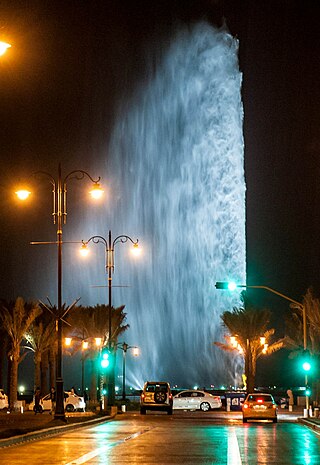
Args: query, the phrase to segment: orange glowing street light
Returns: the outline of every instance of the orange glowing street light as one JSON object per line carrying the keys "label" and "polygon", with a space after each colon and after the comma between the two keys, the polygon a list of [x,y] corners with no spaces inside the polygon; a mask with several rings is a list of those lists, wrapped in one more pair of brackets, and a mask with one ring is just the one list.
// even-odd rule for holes
{"label": "orange glowing street light", "polygon": [[11,44],[7,43],[3,41],[0,41],[0,56],[4,55],[8,49],[9,48],[11,47]]}

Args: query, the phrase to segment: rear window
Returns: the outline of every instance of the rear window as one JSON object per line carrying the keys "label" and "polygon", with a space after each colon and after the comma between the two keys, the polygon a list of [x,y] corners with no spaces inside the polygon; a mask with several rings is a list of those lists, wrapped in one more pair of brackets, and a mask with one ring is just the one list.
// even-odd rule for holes
{"label": "rear window", "polygon": [[265,394],[263,395],[249,395],[247,400],[252,401],[258,402],[256,401],[261,400],[265,402],[273,402],[273,399],[271,395],[267,395]]}
{"label": "rear window", "polygon": [[159,383],[155,384],[148,384],[146,387],[146,392],[155,392],[157,390],[166,391],[168,389],[168,385],[165,383]]}

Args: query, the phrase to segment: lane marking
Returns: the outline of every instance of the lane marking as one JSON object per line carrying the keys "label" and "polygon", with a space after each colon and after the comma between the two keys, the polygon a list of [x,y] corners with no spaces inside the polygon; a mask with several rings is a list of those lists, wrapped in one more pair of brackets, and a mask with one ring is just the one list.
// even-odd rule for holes
{"label": "lane marking", "polygon": [[82,456],[77,459],[71,461],[64,465],[80,465],[87,462],[93,458],[99,455],[120,444],[124,443],[137,437],[151,430],[148,428],[146,429],[142,430],[115,442],[107,444],[104,446],[98,448]]}
{"label": "lane marking", "polygon": [[237,438],[235,428],[231,426],[228,430],[228,452],[227,465],[242,465],[242,462],[240,454],[239,446]]}

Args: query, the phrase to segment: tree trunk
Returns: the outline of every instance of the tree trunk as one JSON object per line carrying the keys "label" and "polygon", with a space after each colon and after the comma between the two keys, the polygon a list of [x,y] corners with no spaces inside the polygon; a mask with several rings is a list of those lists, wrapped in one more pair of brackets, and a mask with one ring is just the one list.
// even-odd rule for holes
{"label": "tree trunk", "polygon": [[39,388],[41,384],[41,355],[38,351],[38,353],[35,353],[34,358],[35,367],[34,374],[34,392],[38,386]]}
{"label": "tree trunk", "polygon": [[9,398],[9,407],[10,411],[14,411],[16,405],[17,399],[17,395],[18,373],[18,369],[20,352],[20,348],[19,346],[17,350],[12,353],[11,362],[10,377]]}
{"label": "tree trunk", "polygon": [[247,393],[251,393],[254,391],[255,379],[255,372],[256,370],[254,358],[252,355],[250,346],[249,346],[246,354],[245,355],[245,371],[247,387]]}
{"label": "tree trunk", "polygon": [[50,349],[48,352],[49,366],[49,387],[55,386],[55,351]]}
{"label": "tree trunk", "polygon": [[97,403],[97,389],[98,385],[97,376],[97,372],[95,360],[92,360],[91,363],[91,374],[90,393],[90,404],[91,402],[95,404]]}
{"label": "tree trunk", "polygon": [[1,333],[2,339],[2,343],[0,346],[0,386],[4,389],[7,394],[8,390],[8,385],[6,385],[7,380],[5,380],[5,369],[7,364],[7,371],[8,369],[7,357],[8,349],[8,339],[6,334],[5,333]]}
{"label": "tree trunk", "polygon": [[41,373],[40,386],[39,384],[41,390],[41,394],[44,395],[50,391],[51,386],[48,386],[48,377],[47,375],[49,366],[48,355],[48,351],[45,351],[41,356]]}
{"label": "tree trunk", "polygon": [[7,392],[9,398],[10,391],[10,387],[11,371],[11,360],[9,356],[7,359],[7,390]]}

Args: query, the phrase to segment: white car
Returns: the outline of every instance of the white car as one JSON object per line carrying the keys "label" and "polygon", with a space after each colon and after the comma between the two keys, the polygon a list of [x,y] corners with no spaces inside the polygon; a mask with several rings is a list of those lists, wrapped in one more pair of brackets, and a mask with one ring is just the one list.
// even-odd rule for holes
{"label": "white car", "polygon": [[222,404],[220,396],[216,396],[211,394],[204,391],[196,390],[187,390],[181,392],[173,397],[173,409],[193,410],[197,410],[208,411],[211,409],[218,409],[222,407]]}
{"label": "white car", "polygon": [[[65,391],[64,407],[67,412],[82,411],[84,412],[86,405],[83,397],[79,396],[75,393],[71,393],[71,391]],[[51,406],[50,393],[41,399],[40,404],[43,410],[51,410]],[[34,399],[29,405],[29,410],[34,410]]]}
{"label": "white car", "polygon": [[4,393],[3,389],[0,389],[0,410],[5,409],[7,409],[9,406],[8,402],[8,398],[6,394]]}

